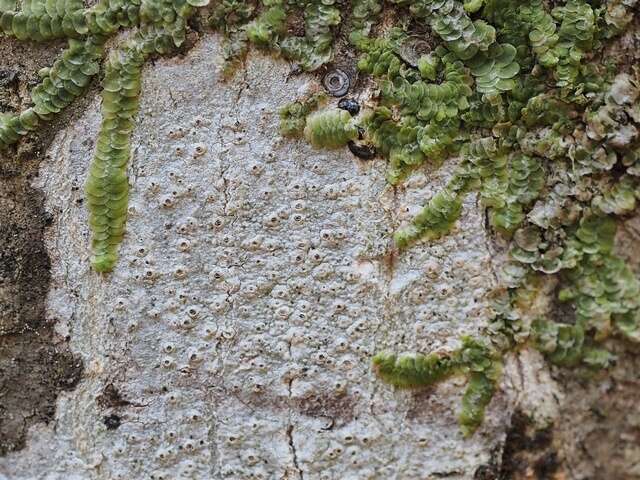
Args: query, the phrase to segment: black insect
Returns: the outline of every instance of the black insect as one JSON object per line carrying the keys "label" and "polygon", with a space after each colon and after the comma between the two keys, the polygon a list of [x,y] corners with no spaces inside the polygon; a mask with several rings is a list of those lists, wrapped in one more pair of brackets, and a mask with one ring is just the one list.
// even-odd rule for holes
{"label": "black insect", "polygon": [[348,141],[348,147],[352,154],[359,158],[365,160],[369,160],[375,157],[376,153],[375,147],[365,144],[357,143],[353,141]]}
{"label": "black insect", "polygon": [[342,98],[338,104],[338,108],[345,110],[351,114],[351,116],[355,116],[359,113],[360,109],[359,103],[355,100],[350,98]]}

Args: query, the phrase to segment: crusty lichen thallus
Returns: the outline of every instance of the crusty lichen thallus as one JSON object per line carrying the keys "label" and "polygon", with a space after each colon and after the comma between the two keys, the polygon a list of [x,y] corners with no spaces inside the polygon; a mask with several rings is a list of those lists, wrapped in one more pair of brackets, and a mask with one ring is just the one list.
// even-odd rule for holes
{"label": "crusty lichen thallus", "polygon": [[[387,182],[396,185],[427,162],[437,167],[446,161],[458,162],[445,188],[431,195],[421,213],[395,233],[396,246],[405,249],[419,241],[434,241],[453,230],[469,194],[475,191],[487,214],[489,228],[510,243],[510,260],[502,277],[507,291],[485,333],[492,360],[478,371],[455,355],[377,356],[374,362],[380,378],[398,386],[413,387],[437,382],[456,372],[470,377],[460,420],[464,431],[474,431],[494,390],[500,355],[527,343],[540,349],[553,363],[590,368],[607,366],[613,357],[604,341],[612,336],[640,342],[640,286],[635,274],[612,248],[618,217],[635,211],[640,170],[639,72],[620,73],[619,56],[611,54],[614,38],[633,26],[634,7],[618,0],[610,0],[595,8],[585,0],[570,0],[552,8],[540,0],[394,0],[411,18],[389,28],[377,29],[383,7],[379,0],[357,0],[344,9],[331,0],[262,0],[259,6],[245,0],[222,0],[210,13],[209,23],[228,38],[222,56],[237,69],[250,44],[274,52],[307,71],[315,71],[335,58],[334,45],[338,30],[346,28],[351,46],[360,57],[355,67],[359,72],[347,88],[369,75],[375,93],[354,116],[312,94],[282,109],[281,126],[284,136],[303,137],[316,148],[343,148],[357,139],[388,161]],[[104,272],[113,268],[124,231],[128,190],[126,168],[138,105],[140,68],[150,54],[165,54],[185,40],[188,18],[208,0],[102,0],[88,8],[78,0],[22,0],[0,0],[0,33],[20,39],[41,42],[59,38],[68,39],[68,47],[51,67],[40,71],[41,82],[31,91],[32,105],[19,113],[0,113],[0,148],[9,146],[53,118],[87,90],[104,57],[107,41],[123,28],[138,32],[112,51],[106,63],[102,106],[103,120],[87,182],[94,269]],[[553,317],[528,318],[518,302],[542,288],[544,276],[554,276],[562,283],[557,301],[570,302],[575,319],[567,324]],[[426,49],[413,48],[426,30],[431,32]],[[290,19],[302,12],[300,31],[292,34]]]}

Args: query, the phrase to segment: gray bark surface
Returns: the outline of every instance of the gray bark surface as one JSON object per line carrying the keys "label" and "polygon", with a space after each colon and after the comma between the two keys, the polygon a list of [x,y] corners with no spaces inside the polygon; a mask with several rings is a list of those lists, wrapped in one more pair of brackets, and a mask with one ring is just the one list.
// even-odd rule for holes
{"label": "gray bark surface", "polygon": [[488,319],[488,294],[495,285],[496,250],[484,227],[484,214],[473,195],[466,200],[463,217],[451,235],[416,247],[399,256],[390,255],[391,233],[446,181],[451,166],[415,174],[397,191],[386,186],[384,161],[361,162],[346,151],[317,151],[302,141],[283,140],[278,133],[278,108],[317,87],[313,76],[290,76],[287,63],[254,52],[243,71],[225,83],[221,77],[219,38],[205,34],[184,57],[164,59],[145,67],[142,100],[129,172],[132,185],[127,233],[115,272],[102,277],[89,269],[89,233],[82,191],[99,123],[99,97],[93,93],[59,130],[40,158],[38,174],[28,178],[29,187],[43,196],[44,209],[53,216],[49,228],[42,227],[51,274],[41,322],[49,326],[47,341],[68,358],[81,360],[83,370],[77,385],[59,393],[48,422],[22,420],[26,436],[23,447],[0,457],[0,479],[346,479],[640,478],[638,369],[620,364],[612,376],[579,381],[550,370],[538,353],[525,350],[507,359],[504,377],[478,433],[465,440],[456,421],[465,379],[457,378],[422,392],[395,391],[377,380],[370,369],[370,356],[383,349],[424,352],[455,348],[461,335],[475,335]]}

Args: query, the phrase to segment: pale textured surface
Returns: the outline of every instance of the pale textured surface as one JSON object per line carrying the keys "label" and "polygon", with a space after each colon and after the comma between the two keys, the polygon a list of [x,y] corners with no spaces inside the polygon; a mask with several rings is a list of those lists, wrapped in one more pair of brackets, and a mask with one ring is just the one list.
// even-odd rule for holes
{"label": "pale textured surface", "polygon": [[[455,348],[460,334],[474,334],[486,319],[486,292],[495,284],[480,210],[471,195],[454,234],[393,258],[387,255],[392,231],[444,184],[448,169],[416,175],[395,193],[384,183],[384,161],[361,163],[346,150],[335,153],[319,152],[304,143],[279,138],[277,108],[306,92],[314,82],[310,77],[288,77],[287,64],[253,54],[245,71],[226,85],[220,80],[217,37],[205,36],[186,58],[160,61],[145,68],[141,114],[134,139],[128,231],[115,272],[102,278],[89,270],[88,233],[82,189],[99,121],[99,101],[74,125],[59,133],[37,180],[56,219],[48,240],[53,276],[47,314],[85,362],[85,373],[76,390],[60,395],[55,422],[31,429],[25,450],[0,458],[0,479],[252,479],[424,479],[446,474],[450,479],[467,479],[500,448],[510,413],[508,395],[499,390],[489,408],[488,419],[472,439],[463,440],[455,420],[465,379],[455,379],[426,394],[395,392],[375,379],[370,369],[370,355],[384,348],[427,351]],[[504,384],[516,390],[535,374],[508,367]],[[104,389],[113,384],[127,405],[104,404]],[[122,417],[121,427],[107,431],[102,419],[112,412]]]}

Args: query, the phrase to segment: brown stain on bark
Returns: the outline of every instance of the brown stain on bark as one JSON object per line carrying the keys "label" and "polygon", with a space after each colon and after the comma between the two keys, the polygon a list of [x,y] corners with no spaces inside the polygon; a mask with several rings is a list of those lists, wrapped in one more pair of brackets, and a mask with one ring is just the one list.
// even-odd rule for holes
{"label": "brown stain on bark", "polygon": [[511,418],[511,425],[507,434],[498,469],[494,470],[496,475],[492,476],[485,472],[479,475],[480,470],[476,472],[476,479],[523,480],[560,480],[564,478],[557,453],[554,448],[553,439],[553,430],[552,426],[539,430],[528,417],[519,411],[515,411]]}
{"label": "brown stain on bark", "polygon": [[607,372],[603,372],[591,377],[570,376],[567,372],[558,371],[558,381],[564,384],[566,397],[560,414],[561,422],[558,422],[554,436],[554,441],[560,456],[565,460],[568,472],[567,479],[582,478],[628,480],[637,480],[640,476],[638,472],[638,462],[640,458],[640,404],[637,399],[640,392],[640,355],[635,344],[617,347],[618,363]]}
{"label": "brown stain on bark", "polygon": [[[39,138],[24,139],[20,144],[6,152],[0,152],[0,455],[23,448],[28,428],[35,423],[51,421],[55,412],[55,401],[60,391],[73,388],[81,377],[82,362],[69,351],[67,340],[55,336],[54,325],[45,318],[45,304],[50,281],[50,262],[44,243],[44,233],[53,216],[44,210],[44,195],[30,186],[33,178],[37,176],[39,163],[56,130],[50,126],[41,130]],[[38,47],[31,45],[27,47],[9,39],[4,39],[0,45],[0,111],[19,111],[26,103],[28,87],[36,81],[36,70],[50,63],[60,46]]]}

